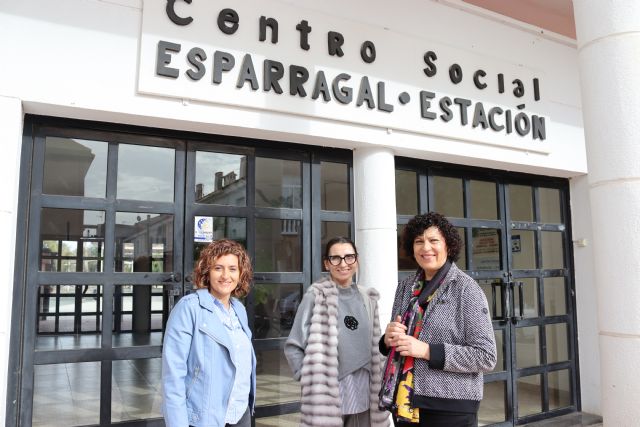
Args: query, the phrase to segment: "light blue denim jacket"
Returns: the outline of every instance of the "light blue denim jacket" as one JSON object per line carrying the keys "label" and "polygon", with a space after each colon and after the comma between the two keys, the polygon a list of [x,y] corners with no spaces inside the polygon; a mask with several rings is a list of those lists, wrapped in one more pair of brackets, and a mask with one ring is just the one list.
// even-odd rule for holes
{"label": "light blue denim jacket", "polygon": [[[185,427],[190,426],[202,427],[217,426],[224,427],[227,408],[235,377],[234,350],[230,336],[214,310],[214,301],[207,289],[201,289],[182,298],[173,309],[168,321],[164,337],[162,364],[162,391],[163,399],[162,408],[165,421],[167,427]],[[231,303],[246,334],[251,340],[251,332],[248,326],[246,310],[240,301],[231,297]],[[256,382],[256,357],[252,347],[251,391],[249,398],[249,404],[252,414],[255,402]]]}

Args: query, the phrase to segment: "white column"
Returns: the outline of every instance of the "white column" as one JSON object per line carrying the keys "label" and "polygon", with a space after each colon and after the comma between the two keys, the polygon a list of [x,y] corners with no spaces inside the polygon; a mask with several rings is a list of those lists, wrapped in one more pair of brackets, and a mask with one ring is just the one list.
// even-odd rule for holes
{"label": "white column", "polygon": [[20,155],[22,137],[23,115],[21,102],[17,99],[0,96],[0,144],[2,151],[0,158],[0,180],[2,187],[2,197],[0,197],[0,257],[0,281],[3,295],[0,299],[0,420],[0,424],[4,423],[6,406],[8,361],[11,324],[11,312],[13,296],[17,211]]}
{"label": "white column", "polygon": [[395,193],[395,168],[393,151],[386,148],[369,147],[356,149],[354,153],[354,208],[356,235],[355,240],[360,256],[360,267],[358,280],[363,286],[377,288],[381,296],[379,303],[381,328],[384,328],[390,317],[394,295],[397,284],[397,255]]}
{"label": "white column", "polygon": [[598,300],[602,411],[605,426],[626,426],[637,425],[640,418],[640,171],[640,2],[636,0],[573,0],[580,62],[582,104],[588,161],[593,233],[594,266]]}

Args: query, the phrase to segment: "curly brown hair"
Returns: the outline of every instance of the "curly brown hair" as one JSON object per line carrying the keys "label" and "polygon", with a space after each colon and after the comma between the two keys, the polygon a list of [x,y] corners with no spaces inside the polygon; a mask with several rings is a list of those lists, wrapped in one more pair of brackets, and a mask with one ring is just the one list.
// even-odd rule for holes
{"label": "curly brown hair", "polygon": [[458,260],[462,245],[462,241],[456,228],[441,214],[434,212],[429,212],[425,214],[418,214],[407,223],[403,231],[402,238],[402,247],[405,251],[407,255],[413,258],[414,254],[413,249],[413,245],[415,238],[421,235],[430,227],[434,226],[443,234],[447,248],[447,256],[449,260],[454,262]]}
{"label": "curly brown hair", "polygon": [[245,296],[249,293],[251,281],[253,277],[253,272],[249,256],[243,246],[235,241],[227,239],[220,239],[212,242],[202,251],[198,260],[194,268],[193,278],[196,288],[202,289],[210,287],[209,274],[212,266],[219,257],[226,255],[237,255],[240,273],[238,285],[231,295],[237,298],[241,298]]}

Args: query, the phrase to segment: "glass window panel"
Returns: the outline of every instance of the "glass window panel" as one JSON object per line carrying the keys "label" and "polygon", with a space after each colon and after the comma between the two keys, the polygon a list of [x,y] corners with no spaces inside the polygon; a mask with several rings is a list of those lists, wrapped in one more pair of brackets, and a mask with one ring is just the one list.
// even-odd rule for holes
{"label": "glass window panel", "polygon": [[113,301],[113,336],[112,343],[114,347],[138,346],[143,345],[161,345],[165,319],[168,319],[168,298],[172,285],[119,285],[115,287]]}
{"label": "glass window panel", "polygon": [[562,315],[567,314],[566,303],[565,280],[563,277],[551,277],[543,279],[544,291],[545,316]]}
{"label": "glass window panel", "polygon": [[464,218],[463,182],[461,178],[454,178],[438,176],[433,176],[433,185],[435,192],[434,198],[435,210],[447,217],[453,217]]}
{"label": "glass window panel", "polygon": [[504,315],[504,310],[505,304],[503,290],[504,285],[501,279],[482,279],[477,281],[485,294],[489,307],[490,314],[493,320],[503,319]]}
{"label": "glass window panel", "polygon": [[[70,209],[62,209],[42,208],[41,213],[41,223],[40,238],[42,242],[40,265],[41,271],[55,271],[68,272],[85,271],[84,257],[95,258],[94,251],[88,255],[84,255],[84,247],[91,248],[93,244],[99,247],[104,246],[104,211],[97,211]],[[95,268],[90,264],[85,264],[89,268]]]}
{"label": "glass window panel", "polygon": [[321,209],[325,210],[340,211],[349,211],[349,181],[348,176],[349,170],[347,164],[327,162],[321,162],[320,166],[321,172]]}
{"label": "glass window panel", "polygon": [[100,241],[86,241],[84,242],[83,243],[83,253],[84,257],[98,257],[100,253],[100,247],[103,246]]}
{"label": "glass window panel", "polygon": [[256,271],[287,272],[303,270],[301,261],[302,253],[301,221],[290,219],[256,219]]}
{"label": "glass window panel", "polygon": [[[518,286],[514,286],[514,305],[515,315],[524,317],[525,318],[534,318],[539,316],[538,290],[537,279],[533,278],[518,278],[515,283],[522,283]],[[523,312],[520,311],[521,305],[521,299]]]}
{"label": "glass window panel", "polygon": [[572,401],[571,394],[571,386],[569,370],[562,370],[558,371],[553,371],[548,373],[548,386],[549,406],[549,410],[553,410],[570,406]]}
{"label": "glass window panel", "polygon": [[66,427],[84,425],[99,425],[100,405],[100,362],[83,362],[81,363],[69,363],[49,365],[34,365],[34,380],[33,401],[32,426],[61,427]]}
{"label": "glass window panel", "polygon": [[59,304],[58,311],[60,313],[76,313],[75,295],[69,296],[61,295],[58,299],[57,304]]}
{"label": "glass window panel", "polygon": [[265,405],[271,405],[299,401],[300,397],[300,383],[292,378],[291,371],[284,355],[283,350],[256,350],[257,362],[257,376],[256,405],[260,406]]}
{"label": "glass window panel", "polygon": [[562,223],[560,204],[560,192],[558,189],[544,188],[538,188],[538,194],[540,210],[540,217],[539,222],[546,223]]}
{"label": "glass window panel", "polygon": [[569,355],[567,335],[567,323],[558,323],[556,324],[550,324],[545,326],[546,332],[546,344],[547,362],[548,364],[565,361],[569,360]]}
{"label": "glass window panel", "polygon": [[497,270],[501,269],[501,259],[500,255],[501,251],[500,244],[501,246],[501,233],[499,229],[483,228],[472,228],[472,257],[473,269],[478,270]]}
{"label": "glass window panel", "polygon": [[38,290],[38,315],[35,350],[63,350],[101,347],[101,328],[103,300],[102,295],[102,287],[97,285],[41,285]]}
{"label": "glass window panel", "polygon": [[254,299],[254,338],[258,339],[263,338],[275,338],[288,337],[290,331],[293,323],[298,306],[302,298],[302,284],[255,284],[252,290]]}
{"label": "glass window panel", "polygon": [[105,197],[108,146],[107,142],[67,138],[52,137],[48,136],[45,142],[45,154],[43,180],[43,193],[47,194],[90,197]]}
{"label": "glass window panel", "polygon": [[[116,243],[115,272],[162,272],[173,271],[173,235],[174,219],[173,215],[164,214],[123,212],[116,212]],[[154,271],[154,261],[163,261],[155,264],[156,269],[161,267],[161,271]]]}
{"label": "glass window panel", "polygon": [[123,360],[113,360],[112,365],[112,385],[111,418],[112,422],[117,422],[131,420],[139,420],[162,417],[161,408],[161,395],[160,391],[161,381],[161,369],[162,363],[160,358],[151,358],[147,359]]}
{"label": "glass window panel", "polygon": [[126,242],[122,244],[122,254],[124,258],[129,259],[127,258],[134,259],[135,249],[134,243],[129,243]]}
{"label": "glass window panel", "polygon": [[118,150],[117,195],[117,199],[141,200],[163,202],[173,202],[174,198],[175,150],[170,148],[120,144]]}
{"label": "glass window panel", "polygon": [[59,249],[59,244],[58,240],[43,240],[42,243],[43,252],[45,251],[52,255],[58,254]]}
{"label": "glass window panel", "polygon": [[536,255],[535,232],[527,230],[512,230],[511,241],[512,263],[513,269],[536,269]]}
{"label": "glass window panel", "polygon": [[295,427],[299,426],[300,422],[300,412],[297,413],[285,414],[271,417],[259,418],[255,420],[255,427]]}
{"label": "glass window panel", "polygon": [[496,183],[486,181],[470,180],[470,189],[471,217],[478,219],[498,219],[497,202]]}
{"label": "glass window panel", "polygon": [[350,223],[342,222],[334,222],[322,221],[321,226],[320,253],[324,256],[326,245],[328,241],[336,237],[341,236],[351,238],[351,230]]}
{"label": "glass window panel", "polygon": [[214,204],[234,206],[246,206],[246,187],[247,165],[247,156],[243,155],[208,152],[196,151],[195,202],[205,204]]}
{"label": "glass window panel", "polygon": [[534,221],[533,198],[533,189],[529,186],[511,184],[508,186],[509,192],[509,204],[511,220],[529,222]]}
{"label": "glass window panel", "polygon": [[539,327],[535,326],[533,327],[524,327],[516,328],[516,348],[517,368],[522,368],[540,365],[540,346]]}
{"label": "glass window panel", "polygon": [[398,224],[397,228],[398,260],[398,269],[401,271],[415,271],[418,267],[414,257],[407,254],[402,246],[402,235],[405,225],[403,224]]}
{"label": "glass window panel", "polygon": [[301,162],[297,161],[266,158],[256,157],[256,176],[255,205],[259,207],[269,207],[302,209]]}
{"label": "glass window panel", "polygon": [[418,188],[417,173],[412,171],[396,170],[395,175],[396,205],[396,213],[399,215],[414,215],[418,213]]}
{"label": "glass window panel", "polygon": [[564,268],[564,257],[563,236],[563,232],[551,232],[543,231],[541,234],[542,256],[542,269],[559,269]]}
{"label": "glass window panel", "polygon": [[[194,231],[194,261],[198,260],[201,252],[211,241],[227,238],[238,242],[246,248],[247,246],[247,237],[246,218],[230,217],[195,217],[194,222],[196,228],[200,227],[200,231]],[[198,222],[203,219],[206,219],[202,226],[198,226]]]}
{"label": "glass window panel", "polygon": [[69,256],[73,257],[77,256],[78,241],[62,241],[62,256]]}
{"label": "glass window panel", "polygon": [[520,378],[517,381],[517,405],[518,417],[520,418],[542,412],[541,375],[534,375]]}
{"label": "glass window panel", "polygon": [[460,269],[465,270],[468,268],[467,264],[465,247],[466,243],[466,232],[465,228],[460,227],[456,227],[462,243],[459,254],[459,258],[456,262],[456,264]]}
{"label": "glass window panel", "polygon": [[76,261],[74,260],[66,260],[62,259],[60,265],[61,265],[60,270],[60,272],[76,272]]}
{"label": "glass window panel", "polygon": [[484,396],[480,404],[478,415],[478,425],[482,426],[485,425],[503,422],[507,419],[505,406],[506,398],[506,383],[503,381],[484,383]]}

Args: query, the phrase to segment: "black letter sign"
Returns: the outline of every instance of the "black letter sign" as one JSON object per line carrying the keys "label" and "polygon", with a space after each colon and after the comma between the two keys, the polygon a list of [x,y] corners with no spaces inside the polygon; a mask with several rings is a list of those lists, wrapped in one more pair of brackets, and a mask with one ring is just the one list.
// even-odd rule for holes
{"label": "black letter sign", "polygon": [[217,22],[219,29],[224,33],[229,35],[234,34],[237,30],[239,26],[239,17],[236,11],[232,9],[224,9],[220,11]]}
{"label": "black letter sign", "polygon": [[[175,4],[176,0],[167,0],[166,11],[167,15],[172,22],[177,25],[184,26],[189,24],[193,21],[192,17],[183,18],[177,15],[175,11]],[[191,4],[192,0],[184,0],[186,4]]]}

